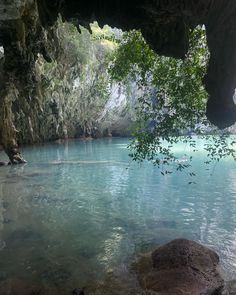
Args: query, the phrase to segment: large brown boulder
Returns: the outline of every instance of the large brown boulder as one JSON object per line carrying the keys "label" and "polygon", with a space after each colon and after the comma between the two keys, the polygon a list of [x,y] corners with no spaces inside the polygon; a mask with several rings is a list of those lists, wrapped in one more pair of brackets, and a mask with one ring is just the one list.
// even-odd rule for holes
{"label": "large brown boulder", "polygon": [[142,288],[146,294],[171,295],[227,295],[228,291],[225,289],[224,282],[218,271],[219,259],[218,255],[213,251],[193,241],[182,239],[178,239],[160,247],[151,254],[150,260],[151,264],[149,270],[146,262],[146,267],[147,273],[143,270],[139,277]]}

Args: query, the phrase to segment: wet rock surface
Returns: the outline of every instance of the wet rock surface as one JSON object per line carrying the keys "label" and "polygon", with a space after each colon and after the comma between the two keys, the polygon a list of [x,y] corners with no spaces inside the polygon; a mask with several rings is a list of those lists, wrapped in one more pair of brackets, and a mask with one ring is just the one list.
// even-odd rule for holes
{"label": "wet rock surface", "polygon": [[138,274],[140,283],[142,287],[148,294],[169,295],[208,295],[212,294],[225,295],[229,294],[225,286],[225,283],[218,270],[219,264],[219,257],[215,252],[195,242],[183,239],[178,239],[156,249],[151,255],[148,255],[142,259],[138,267]]}

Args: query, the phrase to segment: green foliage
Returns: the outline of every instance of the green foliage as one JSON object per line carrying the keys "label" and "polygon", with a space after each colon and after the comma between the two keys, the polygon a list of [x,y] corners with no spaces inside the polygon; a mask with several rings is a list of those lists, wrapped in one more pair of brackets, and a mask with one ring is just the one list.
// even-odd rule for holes
{"label": "green foliage", "polygon": [[[236,151],[228,145],[229,139],[225,133],[219,136],[219,132],[206,119],[205,112],[207,98],[207,94],[202,84],[203,79],[205,75],[209,56],[207,48],[204,29],[200,27],[190,32],[190,49],[184,60],[177,60],[173,58],[157,56],[154,51],[149,48],[140,32],[134,31],[128,33],[124,33],[123,38],[119,46],[112,56],[112,64],[110,70],[111,75],[114,80],[124,82],[130,77],[136,80],[139,85],[141,94],[138,100],[136,111],[138,115],[137,125],[134,134],[135,138],[131,145],[132,155],[133,159],[139,161],[146,159],[150,160],[155,164],[159,166],[168,166],[174,163],[174,167],[178,170],[182,170],[189,167],[193,156],[189,156],[187,164],[178,163],[176,156],[173,151],[173,145],[178,142],[183,142],[189,145],[195,151],[197,150],[195,139],[190,134],[195,134],[203,136],[210,133],[214,135],[204,149],[208,152],[208,161],[217,160],[227,156],[231,156],[236,160]],[[167,167],[162,173],[171,173]],[[189,175],[193,176],[192,171]]]}

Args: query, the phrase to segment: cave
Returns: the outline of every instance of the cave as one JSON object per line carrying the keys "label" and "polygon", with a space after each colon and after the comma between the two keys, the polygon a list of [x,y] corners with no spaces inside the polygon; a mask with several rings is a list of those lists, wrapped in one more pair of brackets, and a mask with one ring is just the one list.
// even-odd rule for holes
{"label": "cave", "polygon": [[38,78],[35,71],[35,62],[39,53],[43,55],[45,59],[50,62],[51,58],[48,49],[48,41],[53,37],[50,33],[50,28],[55,22],[59,14],[66,20],[75,23],[79,29],[80,25],[89,28],[89,24],[95,20],[101,25],[107,24],[124,30],[139,29],[150,46],[159,54],[183,59],[188,51],[189,45],[189,32],[200,24],[206,26],[207,41],[210,53],[210,59],[206,76],[204,80],[204,84],[209,95],[207,106],[207,118],[215,125],[222,129],[232,125],[236,120],[236,107],[233,100],[236,84],[236,6],[235,0],[230,0],[226,3],[221,0],[161,0],[128,2],[123,0],[108,1],[104,0],[91,1],[61,0],[39,0],[15,1],[2,0],[0,6],[0,45],[4,50],[4,57],[1,58],[0,89],[1,100],[0,105],[0,110],[2,118],[0,125],[1,143],[9,158],[11,163],[20,163],[24,161],[18,150],[17,133],[18,126],[14,125],[12,118],[13,114],[13,107],[23,108],[26,113],[29,108],[34,107],[37,115],[37,96],[40,96],[40,90],[38,86]]}
{"label": "cave", "polygon": [[[128,294],[236,294],[235,243],[236,215],[236,172],[235,168],[236,152],[236,125],[229,129],[236,121],[236,0],[138,0],[134,1],[114,0],[0,0],[0,154],[9,159],[0,162],[0,194],[0,294],[30,295],[37,294],[109,294],[113,295]],[[135,103],[122,107],[127,95],[125,85],[120,82],[110,83],[108,65],[111,60],[102,63],[114,48],[109,50],[102,45],[103,41],[111,42],[109,34],[93,46],[96,30],[103,33],[108,27],[108,31],[137,33],[153,56],[180,63],[187,60],[191,47],[191,34],[201,27],[207,57],[196,88],[189,88],[184,103],[201,91],[205,92],[191,109],[196,111],[201,102],[202,121],[192,120],[191,113],[183,118],[179,115],[182,108],[152,108],[152,116],[143,121],[131,145],[129,129],[131,121],[125,110],[136,108]],[[167,124],[161,133],[151,133],[161,121],[153,110],[163,110],[163,117],[175,112],[178,124]],[[136,80],[130,80],[128,85],[135,99],[142,90],[144,98],[146,93]],[[88,120],[92,115],[95,107],[103,124],[103,132]],[[158,105],[157,85],[148,92],[151,107]],[[204,132],[198,137],[191,133],[194,128],[207,120]],[[76,54],[65,53],[69,39],[74,37],[71,51],[78,42]],[[106,105],[112,108],[113,121],[106,122]],[[167,75],[172,82],[178,76],[174,70],[171,77],[168,67]],[[95,91],[86,93],[82,87],[83,83]],[[175,101],[175,105],[182,105],[180,94]],[[146,115],[148,110],[143,103],[141,113]],[[68,102],[72,92],[77,100]],[[104,104],[94,101],[98,97],[104,99]],[[106,89],[110,87],[106,97],[100,89]],[[18,147],[24,145],[24,158]],[[184,81],[191,80],[188,72]],[[77,126],[76,118],[84,123]],[[108,97],[113,97],[113,104],[109,103]],[[82,107],[82,97],[87,104]],[[191,123],[183,127],[188,119]],[[192,153],[196,153],[196,158],[192,159]],[[133,154],[127,153],[128,146]],[[121,106],[118,113],[116,106]],[[176,79],[180,85],[183,81]],[[128,62],[125,58],[125,68]]]}

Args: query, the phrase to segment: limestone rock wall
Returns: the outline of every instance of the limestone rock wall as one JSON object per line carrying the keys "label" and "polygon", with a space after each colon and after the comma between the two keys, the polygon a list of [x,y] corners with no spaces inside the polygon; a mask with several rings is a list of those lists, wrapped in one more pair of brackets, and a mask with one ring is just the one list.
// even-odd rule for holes
{"label": "limestone rock wall", "polygon": [[64,23],[60,18],[54,27],[48,32],[46,32],[47,48],[51,58],[50,62],[46,61],[42,54],[39,55],[35,63],[35,94],[28,100],[26,96],[19,97],[13,101],[12,105],[14,126],[19,126],[17,136],[19,143],[29,143],[40,142],[64,138],[82,136],[91,136],[95,129],[99,115],[110,95],[109,86],[109,76],[107,71],[108,63],[106,56],[111,49],[104,41],[94,40],[92,35],[85,29],[81,27],[81,35],[72,24]]}
{"label": "limestone rock wall", "polygon": [[140,91],[137,86],[135,82],[129,81],[126,85],[116,84],[111,85],[110,93],[109,98],[104,107],[98,119],[98,127],[103,135],[126,136],[130,136],[132,132],[132,128],[136,121],[135,107],[139,103],[137,98],[140,94]]}
{"label": "limestone rock wall", "polygon": [[0,111],[2,118],[0,122],[0,134],[1,142],[12,163],[22,162],[23,160],[17,148],[17,135],[19,126],[15,126],[13,104],[21,105],[22,109],[27,112],[27,108],[34,108],[37,101],[38,84],[37,84],[35,64],[39,53],[43,53],[46,58],[46,50],[44,46],[44,32],[39,17],[37,3],[30,0],[28,1],[1,1],[0,8],[1,13],[0,22],[1,31],[0,36],[0,42],[4,49],[4,56],[2,60],[2,69],[0,83]]}
{"label": "limestone rock wall", "polygon": [[[34,81],[30,80],[26,81],[29,88],[25,89],[25,84],[20,82],[15,76],[11,76],[11,83],[3,105],[7,110],[6,121],[8,125],[5,129],[16,133],[7,134],[6,138],[17,139],[17,142],[6,144],[16,146],[17,144],[42,142],[64,138],[72,138],[80,136],[99,136],[106,135],[108,128],[112,133],[121,135],[128,134],[129,130],[128,126],[131,122],[128,106],[129,102],[134,98],[134,94],[127,90],[128,86],[124,88],[121,96],[119,91],[120,85],[110,85],[108,69],[109,60],[107,56],[116,46],[114,42],[101,38],[99,34],[103,35],[112,33],[111,28],[107,27],[103,30],[94,23],[93,28],[94,32],[92,36],[85,28],[81,27],[79,33],[74,25],[63,21],[60,17],[53,27],[43,32],[44,36],[45,47],[49,58],[46,60],[42,54],[38,54],[34,64]],[[134,83],[130,89],[135,89]],[[125,124],[127,130],[122,129]]]}

